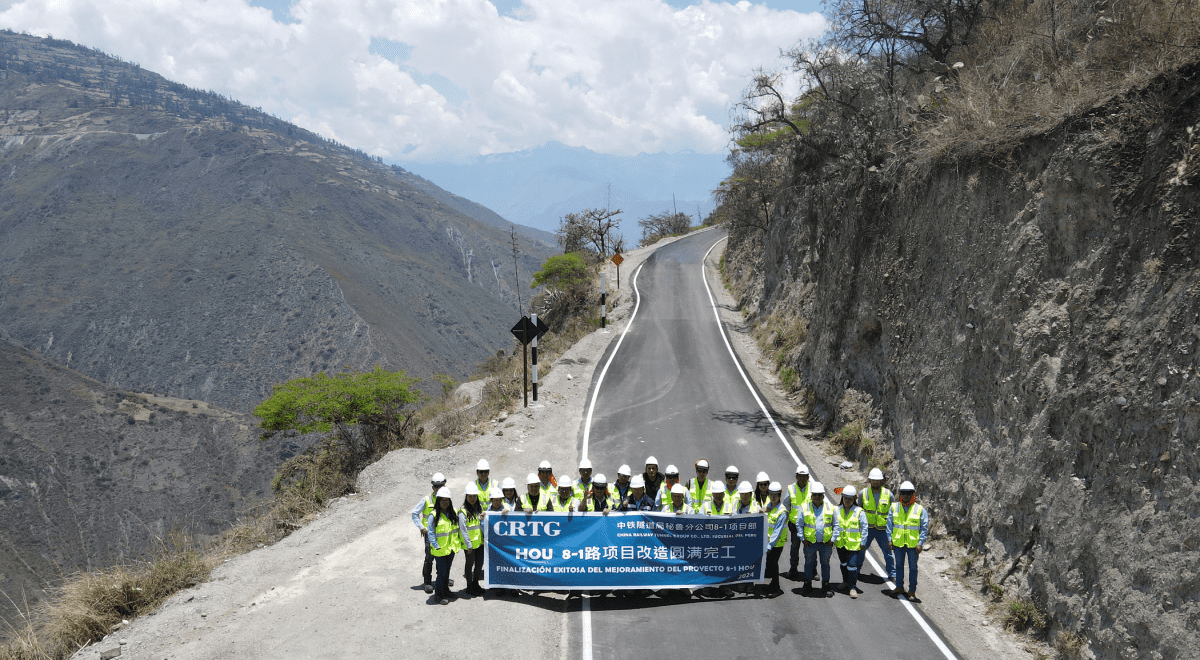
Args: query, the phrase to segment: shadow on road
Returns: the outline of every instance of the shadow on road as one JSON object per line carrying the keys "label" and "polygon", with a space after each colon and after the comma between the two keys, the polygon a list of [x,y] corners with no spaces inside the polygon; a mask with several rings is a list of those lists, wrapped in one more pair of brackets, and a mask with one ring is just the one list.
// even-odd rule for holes
{"label": "shadow on road", "polygon": [[[717,421],[745,428],[752,432],[764,435],[770,434],[773,429],[765,414],[761,410],[752,412],[742,411],[718,411],[713,413],[712,418]],[[775,412],[773,416],[779,425],[789,429],[803,428],[808,426],[800,417]]]}

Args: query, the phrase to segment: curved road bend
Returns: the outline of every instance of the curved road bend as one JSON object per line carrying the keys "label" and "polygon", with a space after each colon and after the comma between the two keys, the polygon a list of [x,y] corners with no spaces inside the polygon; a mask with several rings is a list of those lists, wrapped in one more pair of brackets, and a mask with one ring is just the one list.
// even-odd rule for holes
{"label": "curved road bend", "polygon": [[[662,468],[675,463],[684,479],[694,476],[693,463],[701,457],[708,459],[718,480],[728,465],[737,465],[743,479],[752,481],[759,470],[786,485],[794,481],[794,460],[766,419],[740,374],[724,342],[702,276],[702,261],[706,253],[724,234],[710,230],[661,247],[646,260],[633,282],[641,296],[639,309],[600,385],[589,434],[588,457],[612,480],[619,465],[629,463],[638,474],[646,457],[654,454]],[[878,658],[924,660],[946,657],[906,610],[905,603],[881,594],[883,580],[873,577],[869,562],[857,601],[837,592],[829,599],[799,596],[800,582],[782,581],[786,594],[770,600],[739,596],[731,600],[588,598],[586,604],[572,600],[571,611],[586,610],[568,622],[570,645],[565,656],[616,660],[647,652],[708,658],[783,657],[810,659]],[[840,582],[835,553],[831,559],[831,581]],[[786,549],[781,560],[781,572],[789,568]],[[614,347],[597,366],[602,369]]]}

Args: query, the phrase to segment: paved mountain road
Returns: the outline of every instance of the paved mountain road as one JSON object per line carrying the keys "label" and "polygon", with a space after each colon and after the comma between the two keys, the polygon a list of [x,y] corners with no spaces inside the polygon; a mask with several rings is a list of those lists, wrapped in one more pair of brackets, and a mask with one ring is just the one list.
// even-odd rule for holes
{"label": "paved mountain road", "polygon": [[[742,479],[752,481],[760,470],[786,485],[794,480],[795,459],[766,418],[727,347],[704,282],[702,262],[709,249],[722,238],[717,232],[703,232],[660,248],[648,258],[632,281],[641,299],[627,335],[609,349],[601,363],[613,358],[602,378],[593,378],[594,407],[583,453],[605,474],[628,462],[639,473],[647,456],[654,455],[662,469],[674,463],[684,479],[694,477],[693,462],[707,457],[718,480],[728,464],[737,465]],[[782,581],[786,594],[770,600],[741,596],[729,601],[602,598],[590,598],[576,606],[581,614],[570,622],[570,638],[583,641],[582,658],[622,658],[650,650],[672,655],[675,647],[710,658],[764,657],[826,658],[873,657],[921,660],[946,657],[900,601],[881,594],[883,580],[868,571],[859,586],[865,591],[856,601],[836,592],[831,598],[799,596],[799,582]],[[835,553],[831,561],[831,580],[841,582]],[[781,572],[788,569],[787,551],[781,558]]]}

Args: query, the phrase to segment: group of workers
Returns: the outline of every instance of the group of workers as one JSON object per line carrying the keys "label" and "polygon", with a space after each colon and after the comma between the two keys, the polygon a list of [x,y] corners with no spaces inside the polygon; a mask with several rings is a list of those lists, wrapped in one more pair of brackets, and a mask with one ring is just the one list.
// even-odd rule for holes
{"label": "group of workers", "polygon": [[[594,474],[590,460],[580,461],[577,480],[554,476],[551,464],[544,460],[526,479],[525,493],[519,493],[514,479],[491,480],[488,460],[478,461],[475,480],[467,484],[462,506],[456,510],[443,473],[432,475],[432,492],[417,503],[411,514],[425,544],[424,588],[440,604],[448,604],[453,581],[449,578],[455,552],[464,552],[466,589],[472,595],[482,595],[483,560],[481,520],[484,511],[569,512],[650,511],[680,514],[727,515],[765,512],[769,530],[765,576],[771,582],[753,587],[757,595],[774,596],[783,593],[780,585],[779,561],[790,537],[790,568],[784,577],[803,581],[805,594],[811,591],[819,562],[821,589],[830,593],[830,557],[836,547],[841,570],[841,588],[852,598],[858,598],[857,580],[867,549],[875,542],[882,548],[888,577],[897,587],[884,593],[916,598],[917,560],[929,533],[928,511],[916,501],[913,483],[904,480],[895,495],[883,486],[884,475],[877,467],[868,474],[869,486],[860,492],[851,484],[838,489],[827,499],[824,484],[810,479],[809,469],[803,463],[796,467],[795,482],[786,488],[759,471],[755,483],[743,480],[736,466],[727,467],[723,484],[709,480],[709,461],[702,459],[695,463],[695,477],[681,484],[678,468],[670,464],[662,473],[654,456],[647,458],[644,473],[633,475],[628,464],[618,467],[616,481],[610,484],[604,474]],[[733,595],[727,588],[702,590],[701,595]],[[804,572],[798,571],[800,549],[804,549]],[[908,567],[908,590],[903,586],[906,563]],[[431,579],[435,562],[438,570],[436,583]]]}

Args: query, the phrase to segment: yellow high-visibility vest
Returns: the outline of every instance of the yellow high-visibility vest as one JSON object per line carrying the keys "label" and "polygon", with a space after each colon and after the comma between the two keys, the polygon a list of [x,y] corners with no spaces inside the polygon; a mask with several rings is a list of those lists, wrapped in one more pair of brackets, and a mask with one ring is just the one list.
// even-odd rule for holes
{"label": "yellow high-visibility vest", "polygon": [[921,505],[915,503],[905,512],[902,504],[897,502],[892,505],[891,513],[892,517],[892,545],[898,547],[917,547],[919,542],[921,517],[924,510]]}
{"label": "yellow high-visibility vest", "polygon": [[873,529],[886,529],[887,515],[892,503],[892,494],[887,488],[883,488],[877,501],[874,496],[872,489],[869,487],[862,492],[863,509],[867,515],[868,526]]}
{"label": "yellow high-visibility vest", "polygon": [[789,521],[794,524],[798,522],[800,509],[804,503],[811,501],[811,485],[812,481],[810,478],[806,483],[802,493],[795,483],[790,484],[788,488],[791,505],[789,513]]}
{"label": "yellow high-visibility vest", "polygon": [[457,515],[452,512],[452,517],[448,516],[439,517],[435,530],[435,536],[438,547],[429,549],[432,556],[444,556],[462,549],[462,543],[457,520]]}
{"label": "yellow high-visibility vest", "polygon": [[[770,534],[781,515],[788,515],[786,509],[781,505],[777,505],[767,513],[768,528],[767,533]],[[779,538],[773,547],[779,547],[784,545],[788,537],[788,530],[785,525]]]}
{"label": "yellow high-visibility vest", "polygon": [[838,520],[841,530],[839,537],[835,545],[840,548],[852,551],[856,551],[862,548],[862,534],[860,525],[863,509],[854,505],[848,513],[844,507],[839,506],[837,510]]}
{"label": "yellow high-visibility vest", "polygon": [[[804,520],[804,536],[806,541],[811,542],[818,542],[816,538],[816,523],[815,510],[811,502],[807,502],[801,508],[801,515]],[[822,506],[822,524],[823,532],[821,542],[828,542],[832,536],[834,529],[834,518],[835,514],[831,509],[830,505],[827,503]]]}
{"label": "yellow high-visibility vest", "polygon": [[466,515],[465,526],[468,534],[468,538],[471,544],[471,548],[479,548],[482,544],[482,535],[480,527],[481,521],[481,517],[473,517],[469,514]]}

